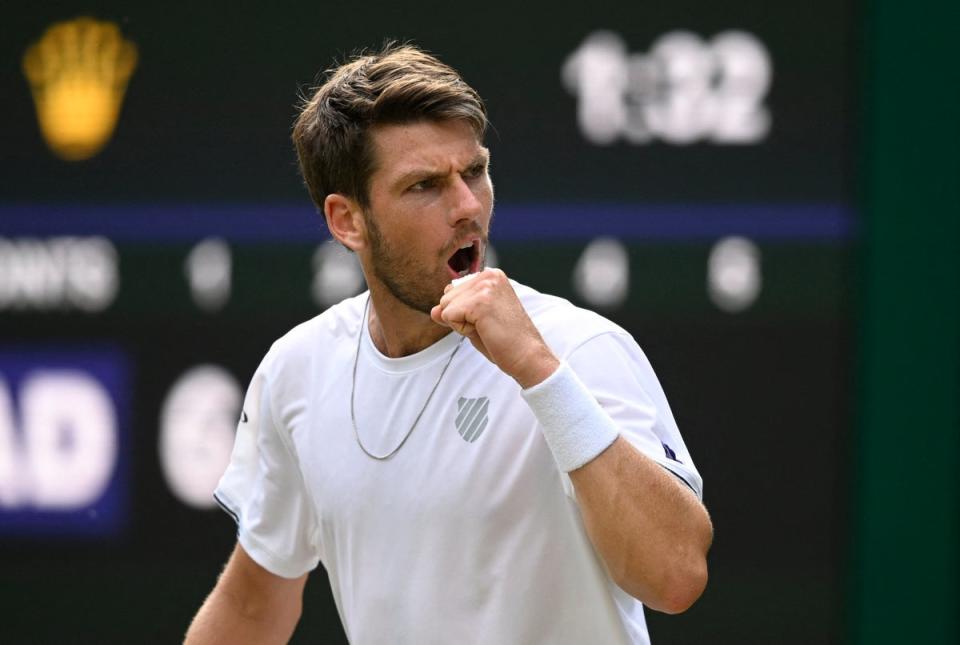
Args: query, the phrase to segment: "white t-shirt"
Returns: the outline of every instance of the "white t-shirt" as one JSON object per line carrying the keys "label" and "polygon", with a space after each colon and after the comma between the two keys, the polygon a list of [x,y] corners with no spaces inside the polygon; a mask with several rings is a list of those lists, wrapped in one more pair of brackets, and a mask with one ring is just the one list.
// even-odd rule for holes
{"label": "white t-shirt", "polygon": [[[231,462],[217,489],[216,499],[237,520],[239,541],[252,558],[272,573],[293,579],[324,563],[347,638],[356,645],[453,643],[516,644],[649,643],[642,605],[612,583],[586,534],[569,477],[559,470],[518,385],[454,332],[417,354],[391,360],[377,350],[362,319],[367,293],[337,305],[286,334],[268,352],[250,384]],[[664,394],[647,359],[629,334],[601,316],[513,282],[521,301],[553,352],[570,365],[634,446],[681,478],[701,497],[701,479],[680,436]],[[364,447],[373,454],[386,455],[404,439],[455,348],[461,344],[414,431],[399,451],[384,462],[373,459],[360,450],[351,421],[350,402],[358,335],[362,333],[355,390],[356,425]]]}

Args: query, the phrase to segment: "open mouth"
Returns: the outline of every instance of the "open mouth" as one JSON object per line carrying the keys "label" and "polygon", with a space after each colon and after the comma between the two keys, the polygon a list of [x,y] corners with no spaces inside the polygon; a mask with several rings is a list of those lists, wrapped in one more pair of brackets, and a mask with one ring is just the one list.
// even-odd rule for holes
{"label": "open mouth", "polygon": [[479,269],[480,251],[480,239],[476,239],[466,242],[457,250],[453,254],[448,260],[448,266],[454,278],[461,277],[471,273],[475,273]]}

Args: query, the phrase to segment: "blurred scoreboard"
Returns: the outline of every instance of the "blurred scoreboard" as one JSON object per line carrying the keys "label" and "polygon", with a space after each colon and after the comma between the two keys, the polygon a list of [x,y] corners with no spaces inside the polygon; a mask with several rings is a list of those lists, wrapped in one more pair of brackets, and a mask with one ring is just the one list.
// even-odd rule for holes
{"label": "blurred scoreboard", "polygon": [[[706,484],[706,499],[718,528],[713,584],[698,608],[703,619],[654,626],[662,641],[744,642],[730,607],[748,605],[770,618],[752,633],[776,635],[784,616],[806,625],[783,642],[818,642],[838,637],[843,525],[843,463],[849,411],[849,259],[857,225],[851,205],[852,4],[831,2],[777,8],[755,0],[714,3],[684,0],[665,4],[591,2],[572,8],[540,2],[451,7],[448,3],[370,6],[267,5],[225,12],[204,3],[182,8],[144,3],[45,3],[6,17],[0,48],[9,65],[0,78],[5,104],[0,136],[0,564],[28,588],[32,573],[70,560],[80,581],[106,563],[154,571],[160,589],[191,588],[172,607],[166,639],[178,637],[233,541],[228,519],[215,509],[210,493],[228,459],[245,384],[270,344],[289,328],[365,287],[355,258],[330,241],[301,184],[289,138],[295,103],[325,68],[360,46],[378,47],[386,38],[414,41],[456,67],[487,101],[492,126],[488,136],[497,201],[492,232],[493,262],[521,282],[599,311],[634,333],[656,368]],[[96,634],[109,641],[123,627],[103,625]],[[131,622],[149,611],[130,600]],[[772,578],[782,597],[764,593]]]}

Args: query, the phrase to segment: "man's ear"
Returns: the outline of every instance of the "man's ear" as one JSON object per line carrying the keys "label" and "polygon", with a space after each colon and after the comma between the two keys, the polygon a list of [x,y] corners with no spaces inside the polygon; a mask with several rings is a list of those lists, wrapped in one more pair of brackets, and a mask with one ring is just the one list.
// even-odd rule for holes
{"label": "man's ear", "polygon": [[324,214],[328,228],[332,236],[349,249],[356,252],[366,244],[366,234],[365,223],[361,209],[353,199],[338,193],[327,194],[324,203]]}

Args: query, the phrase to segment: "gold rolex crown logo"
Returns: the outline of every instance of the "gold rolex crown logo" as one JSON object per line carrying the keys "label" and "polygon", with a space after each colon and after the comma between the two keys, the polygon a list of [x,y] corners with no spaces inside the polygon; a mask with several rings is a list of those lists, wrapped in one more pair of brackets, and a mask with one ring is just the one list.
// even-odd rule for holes
{"label": "gold rolex crown logo", "polygon": [[57,23],[48,28],[40,40],[29,47],[23,58],[23,70],[30,84],[41,131],[49,147],[59,156],[68,160],[82,160],[93,156],[106,144],[114,130],[128,81],[136,65],[137,51],[134,43],[124,40],[115,24],[86,18],[79,18],[72,21]]}

